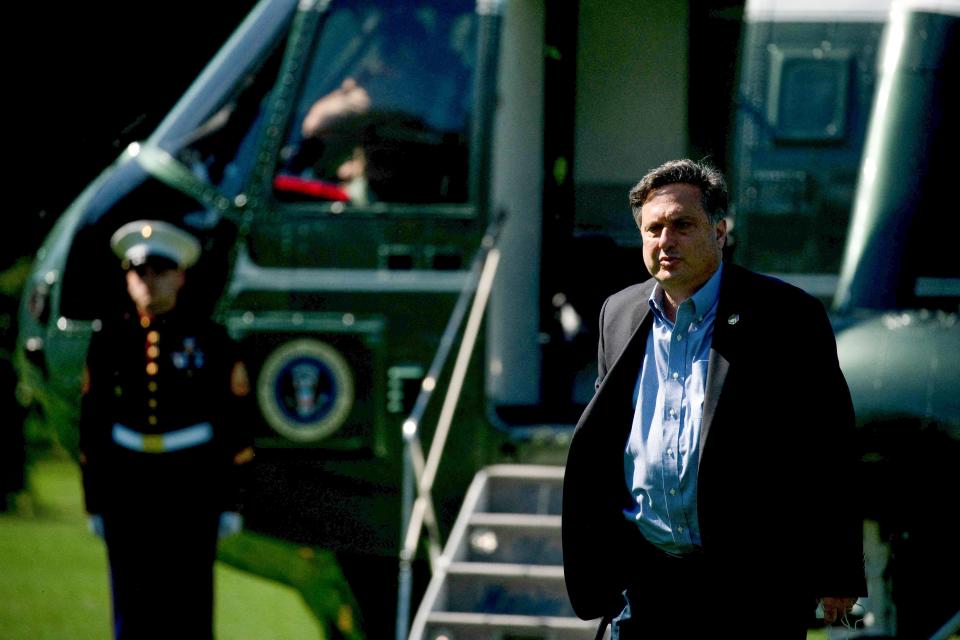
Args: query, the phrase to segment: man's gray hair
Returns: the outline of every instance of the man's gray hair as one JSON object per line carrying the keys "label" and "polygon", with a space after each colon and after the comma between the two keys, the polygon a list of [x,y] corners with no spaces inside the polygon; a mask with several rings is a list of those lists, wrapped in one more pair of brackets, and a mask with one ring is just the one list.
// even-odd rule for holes
{"label": "man's gray hair", "polygon": [[667,185],[680,183],[694,186],[700,188],[702,208],[713,223],[719,222],[726,214],[728,203],[728,196],[726,182],[721,172],[717,169],[702,162],[698,162],[688,159],[681,159],[669,161],[650,171],[632,188],[629,194],[630,205],[636,224],[640,227],[641,209],[646,200],[657,190]]}

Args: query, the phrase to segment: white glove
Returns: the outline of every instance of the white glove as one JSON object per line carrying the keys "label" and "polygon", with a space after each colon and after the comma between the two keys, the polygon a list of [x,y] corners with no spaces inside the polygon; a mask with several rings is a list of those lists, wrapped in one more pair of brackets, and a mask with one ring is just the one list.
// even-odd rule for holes
{"label": "white glove", "polygon": [[239,512],[224,512],[220,514],[218,532],[218,539],[220,539],[234,535],[240,532],[243,526],[243,517]]}
{"label": "white glove", "polygon": [[102,515],[96,514],[92,514],[88,516],[88,528],[91,533],[102,539],[104,538],[104,524]]}

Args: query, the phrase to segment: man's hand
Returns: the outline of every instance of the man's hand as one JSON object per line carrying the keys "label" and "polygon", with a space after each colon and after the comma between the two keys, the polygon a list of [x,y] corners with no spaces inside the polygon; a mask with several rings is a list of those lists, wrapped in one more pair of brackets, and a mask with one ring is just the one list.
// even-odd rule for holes
{"label": "man's hand", "polygon": [[88,517],[88,528],[91,533],[102,539],[104,538],[104,527],[102,515],[98,514],[90,514]]}
{"label": "man's hand", "polygon": [[855,597],[823,597],[821,600],[823,611],[823,619],[826,624],[833,624],[837,619],[850,612],[858,599]]}
{"label": "man's hand", "polygon": [[305,138],[320,134],[323,129],[344,116],[362,114],[369,111],[371,100],[367,91],[352,78],[347,77],[339,88],[317,100],[310,108],[302,124],[302,133]]}

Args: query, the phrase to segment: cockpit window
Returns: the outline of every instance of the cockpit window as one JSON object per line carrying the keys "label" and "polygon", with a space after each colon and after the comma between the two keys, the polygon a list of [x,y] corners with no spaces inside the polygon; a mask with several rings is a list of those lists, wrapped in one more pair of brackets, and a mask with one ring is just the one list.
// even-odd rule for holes
{"label": "cockpit window", "polygon": [[222,193],[230,197],[237,195],[245,187],[256,156],[254,149],[260,134],[269,94],[275,83],[285,45],[285,38],[281,38],[263,63],[255,66],[242,75],[234,89],[208,119],[193,131],[178,145],[177,158],[198,176],[217,188]]}
{"label": "cockpit window", "polygon": [[384,3],[334,1],[316,39],[281,152],[274,181],[274,193],[279,200],[312,201],[335,201],[362,206],[378,203],[464,203],[467,199],[467,156],[475,51],[475,21],[473,1],[426,3],[409,1]]}

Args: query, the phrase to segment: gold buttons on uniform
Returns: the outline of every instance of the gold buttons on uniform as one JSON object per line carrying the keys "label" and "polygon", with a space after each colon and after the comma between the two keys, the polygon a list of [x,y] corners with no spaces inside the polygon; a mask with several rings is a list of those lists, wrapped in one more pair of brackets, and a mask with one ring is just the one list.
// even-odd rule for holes
{"label": "gold buttons on uniform", "polygon": [[143,315],[140,319],[140,323],[142,328],[147,328],[149,327],[151,323],[149,318]]}
{"label": "gold buttons on uniform", "polygon": [[[147,361],[146,370],[148,375],[153,376],[157,374],[158,366],[155,361],[159,355],[159,347],[157,346],[159,341],[159,334],[156,330],[148,332],[147,337],[148,346],[146,352]],[[155,389],[151,389],[153,392]]]}
{"label": "gold buttons on uniform", "polygon": [[[147,343],[146,350],[146,372],[148,376],[152,377],[157,375],[159,367],[157,361],[160,355],[159,342],[160,336],[157,330],[152,330],[147,333],[146,338]],[[148,394],[152,394],[147,398],[147,404],[150,414],[147,419],[149,425],[154,426],[158,424],[158,418],[154,414],[158,405],[158,400],[152,395],[156,393],[158,389],[158,384],[155,379],[150,379],[147,383]]]}

